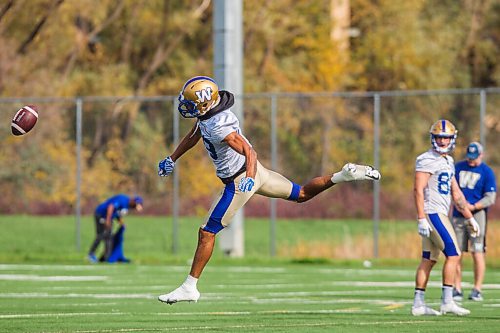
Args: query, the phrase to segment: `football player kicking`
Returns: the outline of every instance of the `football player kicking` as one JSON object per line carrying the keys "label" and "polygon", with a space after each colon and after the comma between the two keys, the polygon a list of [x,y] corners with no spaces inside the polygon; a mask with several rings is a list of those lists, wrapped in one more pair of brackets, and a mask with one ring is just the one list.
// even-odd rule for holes
{"label": "football player kicking", "polygon": [[199,229],[198,242],[190,272],[185,281],[180,287],[169,293],[159,296],[159,301],[171,304],[183,301],[198,301],[200,294],[197,289],[197,282],[212,254],[216,234],[226,227],[237,211],[256,193],[269,197],[284,199],[297,202],[305,202],[336,184],[356,180],[380,180],[380,172],[369,166],[347,163],[339,172],[314,178],[305,185],[301,186],[289,180],[280,174],[264,167],[257,159],[257,154],[241,131],[237,117],[229,109],[234,103],[233,93],[219,89],[215,81],[209,77],[199,76],[190,79],[185,83],[180,93],[178,110],[184,118],[197,118],[196,122],[171,155],[160,162],[158,172],[159,176],[167,176],[173,172],[177,160],[202,139],[205,147],[215,166],[217,175],[224,185],[222,192],[212,205],[205,222]]}
{"label": "football player kicking", "polygon": [[[479,226],[472,214],[454,176],[455,170],[453,158],[448,154],[454,149],[457,132],[454,125],[449,120],[439,120],[431,126],[430,133],[432,148],[417,157],[414,188],[414,195],[417,213],[418,231],[422,238],[422,258],[416,272],[416,278],[414,300],[411,312],[414,316],[427,315],[439,315],[447,313],[459,315],[469,315],[470,311],[457,305],[453,299],[453,287],[456,271],[460,258],[460,251],[453,227],[448,217],[452,198],[455,203],[455,207],[465,216],[467,226],[474,238],[479,235]],[[440,312],[426,306],[424,298],[425,290],[431,271],[442,251],[446,257],[442,274],[442,297]]]}

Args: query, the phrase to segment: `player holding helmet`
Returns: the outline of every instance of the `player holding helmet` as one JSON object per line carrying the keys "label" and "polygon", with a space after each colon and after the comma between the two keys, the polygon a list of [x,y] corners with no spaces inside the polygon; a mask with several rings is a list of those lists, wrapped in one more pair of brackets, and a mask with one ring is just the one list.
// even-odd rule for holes
{"label": "player holding helmet", "polygon": [[185,118],[197,118],[195,125],[183,139],[171,155],[160,162],[158,172],[159,176],[167,176],[173,172],[176,160],[198,143],[201,138],[216,168],[216,174],[225,186],[221,194],[214,202],[206,220],[199,230],[198,244],[189,275],[183,284],[172,292],[158,297],[160,301],[171,304],[182,301],[197,301],[200,296],[196,284],[213,251],[216,234],[228,225],[236,212],[256,193],[269,197],[286,199],[297,202],[304,202],[338,183],[357,180],[380,180],[380,173],[372,167],[347,163],[342,170],[331,175],[316,177],[303,186],[294,183],[280,174],[267,169],[258,161],[256,152],[241,131],[237,117],[229,109],[234,103],[234,96],[230,92],[218,89],[216,82],[209,77],[199,76],[187,80],[179,96],[179,111]]}
{"label": "player holding helmet", "polygon": [[[414,194],[417,213],[418,231],[422,238],[422,258],[416,272],[416,277],[414,301],[411,312],[414,316],[427,315],[438,315],[448,313],[459,315],[468,315],[470,311],[459,306],[453,301],[453,287],[457,265],[460,259],[460,251],[454,230],[448,217],[448,213],[450,209],[451,199],[455,202],[456,207],[464,216],[470,232],[474,235],[479,235],[479,226],[472,214],[454,176],[455,170],[453,158],[449,154],[454,149],[457,132],[454,125],[450,121],[442,119],[433,124],[430,130],[432,148],[417,157],[414,188]],[[439,312],[427,306],[424,300],[425,290],[431,271],[437,260],[441,251],[446,257],[443,268],[442,279],[442,300]]]}

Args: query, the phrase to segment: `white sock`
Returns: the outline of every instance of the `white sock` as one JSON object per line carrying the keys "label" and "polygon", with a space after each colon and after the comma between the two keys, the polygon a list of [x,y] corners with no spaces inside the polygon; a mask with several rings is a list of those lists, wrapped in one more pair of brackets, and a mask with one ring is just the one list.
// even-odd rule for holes
{"label": "white sock", "polygon": [[442,288],[442,303],[445,304],[451,303],[453,299],[453,286],[445,285],[443,285]]}
{"label": "white sock", "polygon": [[198,280],[198,278],[195,278],[190,275],[188,275],[188,276],[183,284],[191,289],[196,289],[197,284]]}
{"label": "white sock", "polygon": [[424,301],[425,295],[425,290],[417,289],[415,289],[414,297],[414,301],[413,306],[415,307],[419,307],[425,305],[425,299]]}

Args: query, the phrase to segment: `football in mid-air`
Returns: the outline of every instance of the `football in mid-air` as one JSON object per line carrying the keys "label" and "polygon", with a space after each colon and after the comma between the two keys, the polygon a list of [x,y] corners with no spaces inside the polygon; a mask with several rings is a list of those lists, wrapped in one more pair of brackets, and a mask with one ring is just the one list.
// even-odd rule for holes
{"label": "football in mid-air", "polygon": [[12,119],[11,126],[12,134],[18,136],[23,135],[29,132],[33,128],[36,123],[38,119],[38,111],[36,106],[32,105],[27,105],[19,109]]}

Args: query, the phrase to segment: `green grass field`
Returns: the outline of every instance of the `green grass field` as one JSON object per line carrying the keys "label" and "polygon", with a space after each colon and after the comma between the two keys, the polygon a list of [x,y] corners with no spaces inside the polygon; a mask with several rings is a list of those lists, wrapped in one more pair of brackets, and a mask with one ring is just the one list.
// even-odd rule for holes
{"label": "green grass field", "polygon": [[[167,305],[156,301],[157,295],[175,288],[185,277],[189,267],[174,265],[15,265],[0,265],[0,332],[193,332],[207,331],[226,332],[467,332],[498,332],[500,325],[500,270],[489,271],[485,291],[486,300],[481,303],[466,301],[462,303],[473,312],[469,317],[444,316],[440,317],[413,317],[409,314],[412,296],[414,270],[409,268],[350,268],[327,264],[227,265],[219,264],[209,265],[199,285],[202,296],[198,303],[182,303]],[[439,305],[439,271],[433,274],[428,290],[427,301],[436,309]]]}
{"label": "green grass field", "polygon": [[[0,262],[27,262],[82,263],[86,252],[94,237],[94,222],[92,217],[86,216],[81,221],[80,252],[76,248],[76,222],[74,216],[25,216],[21,215],[7,216],[0,215],[0,228],[2,232],[0,246]],[[365,244],[372,239],[373,222],[365,220],[334,221],[322,220],[294,220],[290,221],[278,220],[276,228],[276,246],[277,256],[282,258],[301,257],[318,257],[347,258],[341,253],[336,253],[335,248],[341,252],[347,247],[353,247],[345,251],[351,252],[351,258],[369,258],[373,254],[372,245]],[[177,254],[172,254],[172,222],[170,218],[161,217],[139,216],[135,215],[126,217],[126,254],[139,263],[182,262],[191,257],[196,247],[198,228],[204,218],[182,218],[179,222],[179,237]],[[255,259],[259,261],[268,257],[270,252],[269,223],[267,219],[246,219],[245,224],[245,254],[248,259]],[[380,235],[390,235],[394,238],[404,232],[410,232],[415,235],[414,223],[382,223]],[[367,239],[354,247],[354,243],[359,236]],[[356,255],[356,251],[362,248],[366,254]],[[220,258],[220,252],[215,251],[214,259]],[[301,253],[302,247],[306,253]]]}
{"label": "green grass field", "polygon": [[[322,245],[340,243],[357,246],[358,237],[371,235],[371,221],[279,221],[277,243],[280,256],[269,258],[268,225],[265,220],[247,220],[245,237],[247,257],[242,259],[225,258],[216,250],[199,283],[201,298],[198,303],[163,304],[156,300],[157,296],[175,288],[185,279],[196,242],[196,229],[201,219],[181,219],[179,250],[174,256],[171,252],[171,221],[155,217],[128,217],[125,254],[133,259],[132,264],[87,264],[83,258],[93,236],[93,222],[89,216],[82,221],[81,250],[77,251],[75,245],[75,220],[67,217],[0,216],[0,332],[198,332],[202,331],[237,332],[498,332],[500,325],[500,270],[494,257],[489,262],[484,289],[485,302],[464,301],[463,305],[472,311],[471,316],[414,317],[409,315],[413,294],[414,274],[418,259],[410,256],[405,259],[390,260],[386,258],[374,260],[371,268],[362,267],[363,258],[285,256],[297,244],[317,243]],[[428,304],[437,309],[440,302],[440,277],[441,261],[433,271],[426,296]],[[414,225],[407,223],[383,223],[380,231],[390,235],[389,240],[414,229]],[[464,274],[464,289],[468,294],[472,274],[469,267]],[[401,246],[396,243],[394,253]]]}

